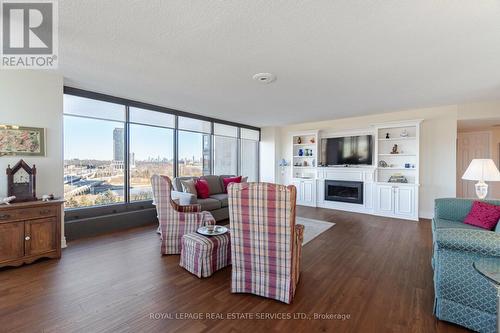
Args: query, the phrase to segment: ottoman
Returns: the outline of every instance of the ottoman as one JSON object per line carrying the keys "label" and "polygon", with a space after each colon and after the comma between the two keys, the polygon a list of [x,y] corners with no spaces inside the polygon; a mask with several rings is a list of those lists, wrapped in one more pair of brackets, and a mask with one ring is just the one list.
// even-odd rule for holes
{"label": "ottoman", "polygon": [[204,236],[195,232],[186,234],[182,236],[182,246],[180,260],[180,266],[200,278],[203,277],[208,277],[218,270],[223,268],[231,264],[230,237],[229,231],[223,235],[211,236]]}

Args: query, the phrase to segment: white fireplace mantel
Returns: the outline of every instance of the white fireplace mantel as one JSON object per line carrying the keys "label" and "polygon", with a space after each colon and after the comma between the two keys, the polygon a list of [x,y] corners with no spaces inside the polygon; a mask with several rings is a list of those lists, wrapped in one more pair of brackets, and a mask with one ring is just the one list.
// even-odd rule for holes
{"label": "white fireplace mantel", "polygon": [[[372,195],[375,182],[375,167],[371,166],[356,166],[344,167],[338,166],[340,167],[317,167],[317,206],[324,208],[344,210],[365,213],[373,213],[373,195]],[[357,204],[323,200],[325,197],[325,180],[350,181],[363,182],[364,186],[363,191],[363,204]]]}

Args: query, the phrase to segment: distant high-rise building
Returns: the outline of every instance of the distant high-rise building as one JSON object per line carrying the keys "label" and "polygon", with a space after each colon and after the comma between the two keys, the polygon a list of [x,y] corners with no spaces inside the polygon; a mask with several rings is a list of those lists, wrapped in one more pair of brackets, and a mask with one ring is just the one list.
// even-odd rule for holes
{"label": "distant high-rise building", "polygon": [[124,161],[124,129],[122,128],[115,128],[113,132],[113,160],[116,161]]}
{"label": "distant high-rise building", "polygon": [[131,152],[129,156],[129,163],[131,168],[135,168],[136,166],[135,157],[135,153],[133,152]]}

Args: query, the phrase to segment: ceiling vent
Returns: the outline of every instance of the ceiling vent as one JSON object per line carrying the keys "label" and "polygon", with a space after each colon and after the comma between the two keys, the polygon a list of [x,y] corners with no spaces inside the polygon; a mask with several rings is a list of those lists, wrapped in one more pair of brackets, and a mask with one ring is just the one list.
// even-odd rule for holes
{"label": "ceiling vent", "polygon": [[253,76],[253,79],[263,84],[268,84],[274,82],[276,79],[276,75],[269,73],[258,73]]}

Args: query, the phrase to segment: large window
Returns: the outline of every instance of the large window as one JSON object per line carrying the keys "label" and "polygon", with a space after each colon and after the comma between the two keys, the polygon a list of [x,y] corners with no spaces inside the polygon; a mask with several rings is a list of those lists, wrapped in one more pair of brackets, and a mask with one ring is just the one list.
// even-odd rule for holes
{"label": "large window", "polygon": [[214,173],[217,175],[234,175],[238,174],[238,128],[233,126],[226,125],[215,123],[214,126],[214,147],[213,151],[214,161]]}
{"label": "large window", "polygon": [[241,169],[240,174],[248,177],[248,182],[254,182],[258,181],[259,155],[259,145],[260,135],[259,131],[248,129],[242,128],[240,134],[241,139],[240,158],[240,165]]}
{"label": "large window", "polygon": [[64,100],[64,190],[67,209],[71,208],[111,204],[123,202],[125,198],[125,153],[125,134],[124,130],[125,110],[124,106],[82,98],[74,96],[65,95]]}
{"label": "large window", "polygon": [[211,122],[185,117],[178,117],[178,172],[179,176],[200,176],[210,174],[210,154]]}
{"label": "large window", "polygon": [[[167,175],[172,178],[178,176],[198,176],[210,174],[239,174],[249,177],[249,181],[258,181],[258,155],[259,131],[247,128],[214,122],[202,117],[191,117],[177,111],[69,88],[65,90],[64,101],[64,195],[66,202],[65,207],[70,209],[123,204],[122,206],[102,207],[108,212],[125,211],[131,202],[137,207],[146,207],[139,201],[148,201],[152,200],[151,176],[155,174]],[[81,214],[77,211],[67,214]]]}
{"label": "large window", "polygon": [[155,174],[166,175],[170,177],[174,177],[174,131],[171,127],[175,127],[175,118],[173,115],[135,108],[130,108],[129,115],[130,123],[130,147],[129,151],[130,187],[130,201],[140,201],[152,199],[151,176]]}
{"label": "large window", "polygon": [[205,174],[210,174],[210,135],[200,133],[183,131],[179,131],[178,138],[178,172],[179,176],[201,176]]}

